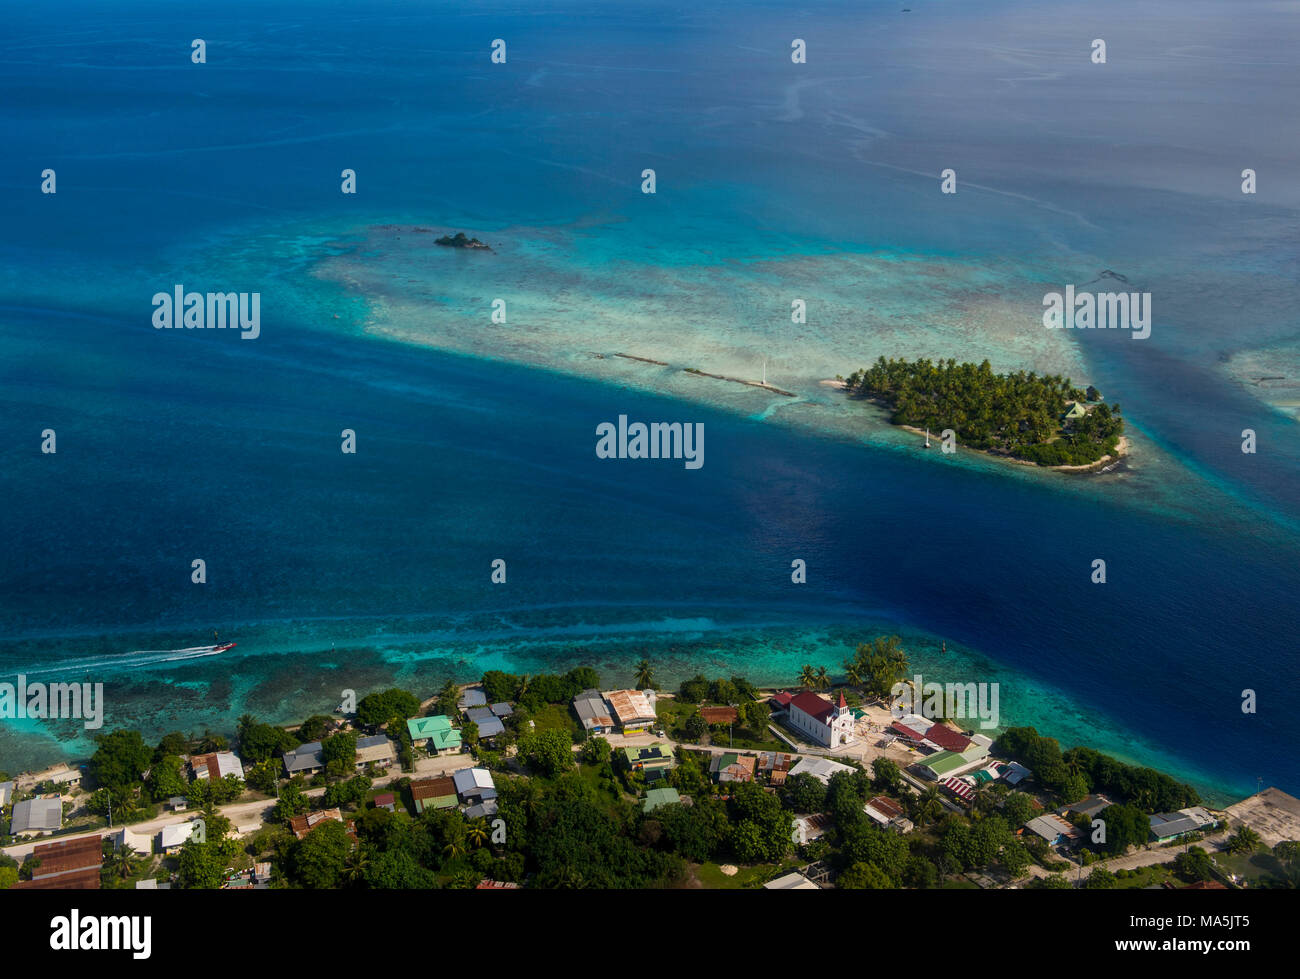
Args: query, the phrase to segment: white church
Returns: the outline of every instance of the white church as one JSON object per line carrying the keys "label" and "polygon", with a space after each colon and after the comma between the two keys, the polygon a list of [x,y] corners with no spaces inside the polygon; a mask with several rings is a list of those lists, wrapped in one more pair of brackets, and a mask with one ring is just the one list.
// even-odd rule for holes
{"label": "white church", "polygon": [[788,708],[788,722],[792,728],[827,748],[854,743],[854,717],[841,691],[838,706],[811,692],[804,691],[790,700]]}

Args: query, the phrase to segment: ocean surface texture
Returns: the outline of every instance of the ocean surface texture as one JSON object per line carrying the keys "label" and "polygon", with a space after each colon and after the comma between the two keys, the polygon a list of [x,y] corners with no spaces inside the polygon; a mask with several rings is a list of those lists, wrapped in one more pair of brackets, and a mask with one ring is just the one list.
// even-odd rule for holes
{"label": "ocean surface texture", "polygon": [[[401,683],[422,693],[493,667],[534,674],[591,662],[614,685],[646,656],[665,687],[697,672],[792,684],[804,662],[836,671],[858,642],[896,631],[926,679],[999,682],[1002,719],[1166,769],[1222,801],[1270,784],[1300,792],[1300,683],[1295,626],[1300,585],[1300,264],[1299,14],[1291,4],[1189,0],[876,4],[784,4],[269,2],[192,9],[170,3],[56,3],[15,7],[0,38],[0,208],[0,678],[104,682],[108,729],[227,731],[242,712],[281,722],[333,709],[342,690]],[[885,355],[988,360],[999,370],[1061,371],[1123,405],[1135,451],[1116,473],[1074,476],[930,451],[823,382]],[[1152,297],[1152,336],[1044,329],[1041,300],[1048,290],[1111,288],[1108,270]],[[704,465],[596,458],[596,426],[619,419],[703,424]],[[154,330],[152,296],[185,290],[260,293],[260,337],[224,330]],[[80,722],[0,721],[0,769],[15,772],[93,749]],[[448,229],[483,238],[491,254],[431,246]],[[767,382],[794,396],[697,376],[684,368]],[[192,656],[215,632],[238,648],[221,656]],[[193,560],[206,561],[207,584],[191,583]],[[807,562],[807,584],[790,582],[794,560]],[[490,582],[493,560],[506,561],[507,583]],[[206,64],[191,62],[192,40],[206,41]],[[40,452],[44,430],[57,432],[57,453]],[[939,193],[949,167],[958,193]]]}

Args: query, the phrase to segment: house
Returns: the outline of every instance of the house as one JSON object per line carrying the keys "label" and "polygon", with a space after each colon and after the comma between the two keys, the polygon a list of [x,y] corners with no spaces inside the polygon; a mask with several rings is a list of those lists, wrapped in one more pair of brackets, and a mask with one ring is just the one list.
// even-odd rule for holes
{"label": "house", "polygon": [[1011,786],[1015,786],[1032,774],[1031,770],[1017,762],[1012,762],[996,766],[1001,779]]}
{"label": "house", "polygon": [[726,725],[735,724],[738,720],[738,711],[736,707],[726,706],[702,707],[700,711],[703,718],[710,725],[717,724]]}
{"label": "house", "polygon": [[710,762],[709,771],[717,783],[736,782],[752,782],[755,777],[758,759],[756,755],[727,752],[712,755]]}
{"label": "house", "polygon": [[1076,401],[1072,401],[1067,404],[1066,409],[1061,416],[1061,421],[1066,422],[1085,416],[1087,413],[1086,408],[1080,403]]}
{"label": "house", "polygon": [[313,741],[299,746],[292,750],[284,753],[283,761],[288,778],[298,774],[311,775],[324,770],[324,761],[322,755],[321,741]]}
{"label": "house", "polygon": [[441,776],[436,778],[414,781],[409,785],[416,811],[421,814],[427,809],[442,809],[455,808],[458,802],[456,788],[453,778],[446,776]]}
{"label": "house", "polygon": [[498,802],[496,798],[492,798],[468,807],[462,812],[466,820],[472,820],[489,817],[497,814],[498,810]]}
{"label": "house", "polygon": [[159,848],[162,853],[170,855],[179,851],[201,825],[198,820],[166,824],[159,833]]}
{"label": "house", "polygon": [[876,796],[867,801],[864,807],[864,811],[872,820],[883,828],[888,828],[901,833],[910,832],[914,827],[912,822],[907,818],[906,811],[901,804],[885,796]]}
{"label": "house", "polygon": [[854,742],[854,718],[841,691],[838,704],[834,704],[812,692],[806,691],[792,698],[786,713],[786,723],[795,731],[827,748]]}
{"label": "house", "polygon": [[97,881],[103,859],[102,837],[97,834],[76,839],[46,844],[38,844],[33,848],[32,856],[41,862],[32,872],[32,881],[38,881],[61,877],[85,871],[94,872]]}
{"label": "house", "polygon": [[618,727],[626,734],[647,729],[658,721],[652,698],[656,695],[653,690],[642,691],[629,689],[603,692],[603,697],[609,705]]}
{"label": "house", "polygon": [[828,813],[819,813],[795,817],[793,821],[795,839],[800,845],[812,842],[824,835],[827,830],[833,825],[833,818]]}
{"label": "house", "polygon": [[290,827],[297,839],[301,840],[319,825],[331,821],[342,823],[347,827],[349,833],[355,840],[355,831],[350,824],[345,821],[339,808],[331,808],[293,817],[290,821]]}
{"label": "house", "polygon": [[662,806],[676,804],[682,801],[678,791],[674,788],[668,787],[666,788],[656,788],[648,790],[643,805],[643,812],[650,812]]}
{"label": "house", "polygon": [[466,715],[468,720],[476,724],[480,739],[490,739],[504,733],[505,729],[503,724],[499,717],[488,707],[475,707],[467,710]]}
{"label": "house", "polygon": [[193,779],[223,778],[227,775],[234,775],[242,781],[244,777],[244,771],[239,758],[233,752],[226,751],[205,754],[190,757],[189,764]]}
{"label": "house", "polygon": [[396,751],[394,742],[384,734],[357,738],[356,746],[356,769],[362,769],[371,764],[381,767],[391,766],[396,760]]}
{"label": "house", "polygon": [[52,783],[58,786],[66,786],[70,788],[74,788],[80,785],[82,778],[82,772],[78,769],[69,766],[65,766],[48,774],[39,781]]}
{"label": "house", "polygon": [[1167,842],[1194,833],[1204,831],[1216,825],[1218,820],[1205,809],[1198,806],[1183,809],[1176,812],[1154,814],[1149,817],[1152,838],[1158,842]]}
{"label": "house", "polygon": [[800,873],[794,872],[771,881],[763,885],[764,889],[821,889],[819,886]]}
{"label": "house", "polygon": [[458,708],[463,711],[476,707],[483,707],[487,705],[487,700],[485,692],[480,688],[467,688],[462,694],[458,702]]}
{"label": "house", "polygon": [[591,733],[598,734],[610,733],[615,729],[612,713],[600,692],[592,688],[578,694],[573,701],[573,707],[585,730]]}
{"label": "house", "polygon": [[10,834],[14,836],[38,836],[57,831],[62,828],[62,800],[59,795],[44,797],[21,801],[14,804],[10,824]]}
{"label": "house", "polygon": [[396,808],[396,800],[394,794],[390,793],[383,793],[375,796],[373,801],[375,808],[385,809],[390,812],[394,812]]}
{"label": "house", "polygon": [[507,702],[498,702],[490,705],[490,709],[494,715],[503,720],[508,717],[513,715],[514,711],[512,705]]}
{"label": "house", "polygon": [[787,710],[794,697],[794,695],[786,691],[782,691],[772,696],[768,702],[771,710],[775,712]]}
{"label": "house", "polygon": [[166,806],[174,811],[185,811],[188,807],[188,799],[184,796],[172,796],[167,799]]}
{"label": "house", "polygon": [[1079,838],[1081,834],[1079,829],[1058,815],[1049,813],[1034,818],[1025,824],[1025,827],[1043,839],[1051,846],[1056,846],[1067,841]]}
{"label": "house", "polygon": [[784,784],[794,760],[792,754],[773,752],[761,752],[758,757],[758,773],[767,778],[772,785],[777,786]]}
{"label": "house", "polygon": [[623,756],[630,770],[643,772],[647,779],[660,777],[674,766],[675,760],[671,749],[663,744],[656,744],[623,748]]}
{"label": "house", "polygon": [[488,770],[483,768],[467,768],[455,772],[452,777],[457,795],[463,804],[471,804],[483,802],[489,799],[495,799],[497,794],[492,776]]}
{"label": "house", "polygon": [[1092,794],[1078,802],[1060,807],[1057,812],[1063,815],[1081,815],[1086,817],[1090,820],[1113,803],[1103,794]]}
{"label": "house", "polygon": [[413,744],[426,747],[439,753],[460,753],[463,749],[461,731],[453,726],[449,717],[445,715],[435,715],[428,717],[412,718],[407,720],[407,725]]}
{"label": "house", "polygon": [[852,772],[857,771],[853,767],[824,758],[804,756],[789,771],[788,777],[793,777],[800,774],[808,774],[824,784],[828,785],[831,777],[838,772]]}
{"label": "house", "polygon": [[0,807],[8,806],[11,802],[15,793],[16,783],[12,780],[0,782]]}

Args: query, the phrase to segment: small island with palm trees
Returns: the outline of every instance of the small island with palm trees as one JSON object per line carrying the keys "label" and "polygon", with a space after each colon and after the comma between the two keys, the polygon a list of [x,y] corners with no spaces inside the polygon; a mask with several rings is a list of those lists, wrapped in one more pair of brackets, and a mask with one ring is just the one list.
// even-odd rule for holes
{"label": "small island with palm trees", "polygon": [[1065,470],[1089,469],[1121,456],[1126,448],[1120,404],[1106,404],[1095,387],[1077,388],[1069,378],[1021,371],[1013,374],[995,374],[989,362],[959,364],[954,360],[886,360],[882,355],[873,366],[839,379],[849,394],[892,409],[891,423],[938,437],[945,429],[953,432],[960,445],[1035,465]]}

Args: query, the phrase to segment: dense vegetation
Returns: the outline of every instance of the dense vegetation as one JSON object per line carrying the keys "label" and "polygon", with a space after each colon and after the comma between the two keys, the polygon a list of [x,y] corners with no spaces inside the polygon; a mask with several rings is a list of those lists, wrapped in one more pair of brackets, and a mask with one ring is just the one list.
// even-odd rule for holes
{"label": "dense vegetation", "polygon": [[846,379],[847,391],[891,407],[893,424],[929,428],[934,434],[952,428],[961,444],[981,450],[1004,454],[1046,466],[1090,464],[1113,452],[1124,429],[1119,405],[1096,404],[1084,416],[1063,421],[1068,402],[1084,402],[1086,393],[1058,375],[1038,375],[1034,373],[995,374],[987,360],[979,364],[921,359],[911,362],[880,357],[872,367],[855,372]]}
{"label": "dense vegetation", "polygon": [[1201,800],[1195,789],[1151,768],[1131,766],[1089,748],[1075,747],[1063,753],[1055,739],[1040,736],[1033,727],[1008,728],[998,738],[993,750],[999,755],[1021,762],[1032,769],[1039,784],[1065,803],[1075,802],[1092,792],[1103,793],[1124,798],[1143,813],[1167,812],[1199,804]]}

